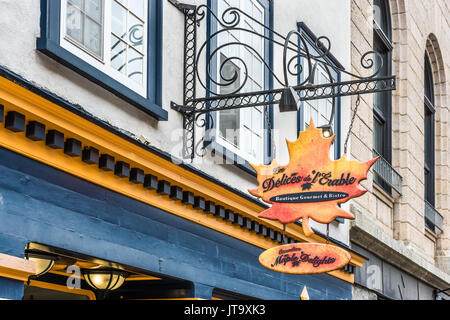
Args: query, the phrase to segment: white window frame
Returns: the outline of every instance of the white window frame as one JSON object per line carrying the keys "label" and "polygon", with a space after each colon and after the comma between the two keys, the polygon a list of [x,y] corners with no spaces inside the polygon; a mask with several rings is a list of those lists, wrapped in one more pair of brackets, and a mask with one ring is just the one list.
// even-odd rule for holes
{"label": "white window frame", "polygon": [[[317,129],[317,127],[325,125],[329,123],[332,112],[333,103],[332,98],[326,98],[328,99],[311,100],[303,102],[303,107],[301,112],[303,112],[303,127],[304,129],[308,128],[311,117],[311,108],[317,109],[317,120],[313,118],[314,125]],[[325,69],[319,63],[316,68],[315,73],[314,85],[318,85],[323,84],[330,83],[329,75]],[[336,139],[330,147],[330,158],[333,159],[335,158],[335,149]],[[309,74],[308,65],[307,63],[303,63],[304,70],[304,74],[307,75]],[[325,103],[326,114],[321,113],[321,103]],[[331,119],[332,126],[333,130],[336,128],[335,119]],[[325,82],[320,82],[321,76],[327,81]],[[321,121],[321,117],[325,118],[325,122]]]}
{"label": "white window frame", "polygon": [[124,75],[120,71],[116,70],[110,65],[111,53],[111,16],[112,0],[101,0],[103,8],[102,13],[103,32],[102,37],[102,57],[97,56],[68,36],[66,32],[67,12],[67,0],[59,0],[61,3],[60,41],[60,46],[73,54],[92,66],[145,98],[147,97],[148,59],[148,1],[144,1],[144,15],[143,38],[143,78],[142,85]]}
{"label": "white window frame", "polygon": [[[262,106],[259,107],[243,108],[238,109],[240,122],[237,129],[239,136],[239,148],[230,142],[223,137],[220,130],[220,112],[217,112],[216,141],[221,145],[238,156],[252,163],[264,163],[265,145],[264,120],[265,122],[264,110]],[[261,138],[260,151],[259,156],[254,157],[253,155],[244,151],[244,145],[246,142],[243,136],[244,127],[251,131],[252,136],[257,135]],[[255,133],[254,129],[248,126],[244,125],[243,121],[245,112],[253,112],[253,108],[261,112],[260,128],[259,133]],[[237,53],[237,55],[233,54],[232,56],[237,56],[241,58],[246,62],[248,70],[248,78],[246,86],[253,81],[257,83],[253,77],[252,62],[245,60],[244,53],[247,49],[242,46],[233,46]],[[258,90],[251,89],[247,91],[245,87],[239,92],[247,92],[265,90],[265,84],[264,61],[262,61],[256,56],[250,53],[250,56],[254,57],[261,62],[261,69],[262,83],[260,84],[261,88]],[[245,39],[245,35],[250,35],[250,33],[243,31],[234,31],[228,32],[229,37],[233,37],[233,41],[237,41],[242,42],[241,39]],[[265,9],[257,0],[246,0],[251,2],[262,14],[262,19],[261,23],[264,24],[265,18]],[[239,6],[236,6],[236,1],[228,0],[222,0],[230,6],[238,7],[240,9],[245,12],[242,1],[238,1]],[[218,59],[217,64],[216,74],[219,75],[220,69],[220,57],[221,53],[228,57],[221,49],[217,54]],[[262,52],[259,52],[262,57],[265,57],[265,43],[263,38],[261,38],[261,46]],[[243,27],[250,30],[251,28],[241,16],[241,24],[247,24]],[[220,6],[218,1],[218,17],[221,18],[222,14],[219,10]],[[241,65],[238,65],[241,72],[245,72]],[[250,114],[250,126],[252,122],[252,114]],[[242,80],[243,76],[240,77]]]}

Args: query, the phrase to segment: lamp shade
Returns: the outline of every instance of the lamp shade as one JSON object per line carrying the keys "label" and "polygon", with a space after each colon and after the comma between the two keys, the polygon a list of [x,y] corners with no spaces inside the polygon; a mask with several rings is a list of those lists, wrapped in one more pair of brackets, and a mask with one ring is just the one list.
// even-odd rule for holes
{"label": "lamp shade", "polygon": [[87,283],[92,287],[97,290],[105,290],[109,291],[118,289],[123,284],[125,279],[125,275],[122,271],[111,269],[85,269],[83,271],[84,277]]}
{"label": "lamp shade", "polygon": [[29,250],[29,249],[25,251],[25,255],[26,259],[35,262],[36,270],[34,277],[38,277],[43,275],[50,271],[54,264],[57,258],[57,256],[49,253],[37,250]]}
{"label": "lamp shade", "polygon": [[297,111],[298,109],[299,99],[298,95],[292,87],[288,87],[290,88],[284,88],[282,92],[281,97],[279,104],[279,109],[280,113],[293,111]]}

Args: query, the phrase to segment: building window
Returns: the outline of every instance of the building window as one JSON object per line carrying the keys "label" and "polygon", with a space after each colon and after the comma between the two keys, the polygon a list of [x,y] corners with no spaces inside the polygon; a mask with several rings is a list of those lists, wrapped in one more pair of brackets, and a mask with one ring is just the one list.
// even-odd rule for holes
{"label": "building window", "polygon": [[[329,98],[327,99],[312,100],[303,102],[298,112],[298,131],[303,131],[308,127],[311,119],[316,127],[320,127],[331,122],[334,133],[339,137],[340,135],[340,98]],[[322,59],[325,64],[317,63],[314,67],[315,61],[312,61],[314,73],[313,85],[317,85],[340,81],[340,73],[335,70],[344,68],[330,52]],[[298,25],[299,32],[305,38],[310,54],[314,56],[322,56],[324,52],[317,52],[315,45],[317,38],[311,30],[301,21]],[[303,83],[310,74],[309,65],[304,58],[300,58],[299,65],[303,69],[299,74],[298,83]],[[341,154],[339,139],[336,138],[330,149],[330,159],[336,159],[340,158]],[[333,114],[333,103],[335,108]],[[327,66],[334,66],[334,68]]]}
{"label": "building window", "polygon": [[[220,94],[228,94],[233,92],[241,86],[244,77],[248,77],[245,86],[238,92],[251,92],[260,91],[265,88],[264,77],[264,62],[259,58],[264,57],[264,39],[257,35],[244,31],[228,31],[221,34],[218,40],[218,47],[231,42],[237,42],[250,45],[255,51],[246,46],[227,46],[220,50],[220,62],[217,66],[216,74],[222,73],[220,78],[222,82],[237,75],[237,80],[230,85],[220,86]],[[218,132],[217,141],[228,149],[251,163],[263,163],[264,159],[263,149],[264,129],[264,106],[218,112]],[[218,15],[221,16],[226,9],[234,5],[262,24],[264,24],[264,7],[256,0],[245,0],[235,3],[225,0],[218,0]],[[241,27],[248,30],[252,30],[260,34],[264,34],[263,27],[245,15],[241,15]],[[233,57],[238,57],[244,60],[247,67],[246,70],[238,60],[226,60]],[[247,70],[247,76],[243,73]],[[222,71],[218,69],[222,66]],[[259,53],[260,57],[255,52]]]}
{"label": "building window", "polygon": [[435,105],[432,69],[428,55],[425,53],[424,66],[424,175],[425,179],[424,188],[425,210],[425,224],[428,229],[436,233],[436,227],[442,230],[442,221],[443,219],[439,212],[435,209]]}
{"label": "building window", "polygon": [[425,80],[424,87],[425,85],[424,106],[424,114],[425,118],[424,123],[424,163],[425,185],[425,200],[434,207],[435,203],[435,186],[434,182],[435,168],[435,160],[434,149],[435,141],[434,116],[435,112],[434,103],[433,77],[432,76],[431,66],[427,55],[425,55]]}
{"label": "building window", "polygon": [[167,120],[167,112],[161,108],[161,61],[162,57],[161,44],[161,0],[154,1],[140,0],[62,0],[58,1],[42,0],[41,36],[37,42],[37,48],[41,51],[122,98],[161,120]]}
{"label": "building window", "polygon": [[[212,18],[210,22],[211,33],[219,31],[218,35],[212,41],[210,52],[218,49],[215,55],[215,61],[210,71],[213,79],[209,84],[211,91],[223,95],[260,91],[270,89],[269,73],[264,63],[270,60],[271,44],[261,36],[256,34],[270,36],[264,26],[270,23],[269,17],[271,13],[269,1],[247,0],[238,1],[224,0],[212,0],[208,3],[219,19],[228,8],[235,7],[246,13],[240,13],[240,23],[238,27],[246,30],[226,30]],[[266,115],[266,106],[253,107],[220,111],[215,114],[215,126],[213,134],[214,150],[222,150],[228,157],[231,153],[238,165],[253,171],[248,165],[248,162],[258,164],[267,162],[270,151],[269,135],[267,131],[268,124],[266,120],[273,113],[269,107]]]}
{"label": "building window", "polygon": [[[388,92],[380,92],[374,94],[373,109],[374,117],[373,136],[374,154],[382,156],[382,162],[386,164],[384,167],[391,170],[374,170],[374,182],[390,195],[392,192],[392,183],[393,169],[390,167],[392,162],[392,94],[389,90]],[[390,12],[388,0],[373,0],[374,12],[374,28],[373,47],[374,51],[378,53],[378,58],[375,59],[374,70],[380,70],[377,76],[381,77],[392,75],[392,50]]]}
{"label": "building window", "polygon": [[102,59],[102,54],[103,22],[103,2],[100,0],[93,1],[75,0],[68,0],[66,3],[66,37],[78,44],[87,51],[93,54],[98,58]]}
{"label": "building window", "polygon": [[62,23],[63,29],[61,40],[62,46],[98,69],[102,70],[113,78],[142,95],[146,96],[146,73],[145,69],[147,36],[146,31],[147,9],[145,0],[112,1],[92,0],[65,0],[66,7],[62,6],[62,17],[66,17]]}

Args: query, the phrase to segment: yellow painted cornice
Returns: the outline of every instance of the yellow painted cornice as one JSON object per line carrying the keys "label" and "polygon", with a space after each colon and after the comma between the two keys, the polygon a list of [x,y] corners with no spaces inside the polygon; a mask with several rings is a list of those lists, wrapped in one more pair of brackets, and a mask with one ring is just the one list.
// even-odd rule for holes
{"label": "yellow painted cornice", "polygon": [[[53,129],[64,133],[65,138],[73,138],[81,141],[83,146],[89,146],[98,149],[101,154],[109,154],[117,160],[129,163],[131,168],[140,168],[147,174],[153,174],[160,180],[164,180],[204,198],[253,220],[269,228],[282,232],[283,226],[277,222],[259,219],[257,216],[264,208],[256,203],[230,190],[141,147],[98,125],[58,105],[5,78],[0,77],[0,104],[4,104],[5,114],[9,111],[15,111],[25,115],[27,121],[37,121],[46,125],[46,129]],[[0,129],[0,146],[98,185],[194,222],[264,249],[269,249],[279,243],[250,231],[203,212],[181,202],[173,200],[167,196],[158,194],[155,190],[144,189],[142,185],[137,185],[115,175],[111,172],[104,172],[95,165],[89,165],[76,158],[65,155],[62,150],[57,150],[47,147],[44,141],[33,141],[26,138],[24,132],[15,133],[2,127]],[[305,236],[298,225],[291,224],[286,227],[286,235],[300,242],[319,242],[324,243],[325,239],[317,235]],[[349,282],[353,283],[353,275],[340,270],[329,274]],[[364,262],[362,258],[351,252],[351,264],[358,267]]]}
{"label": "yellow painted cornice", "polygon": [[30,276],[35,274],[35,268],[36,270],[35,262],[21,258],[13,256],[0,253],[0,277],[3,277],[16,280],[23,281],[27,281]]}

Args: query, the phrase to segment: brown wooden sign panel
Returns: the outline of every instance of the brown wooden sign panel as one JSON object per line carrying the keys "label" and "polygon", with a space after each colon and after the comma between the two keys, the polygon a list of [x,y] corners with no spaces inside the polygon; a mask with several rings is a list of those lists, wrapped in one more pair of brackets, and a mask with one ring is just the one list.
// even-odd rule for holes
{"label": "brown wooden sign panel", "polygon": [[259,262],[265,267],[271,270],[283,273],[296,274],[315,274],[324,273],[342,268],[349,263],[351,257],[349,253],[343,249],[333,245],[316,243],[294,243],[269,249],[263,252],[259,257]]}

